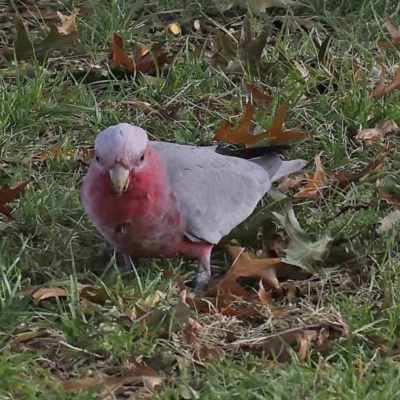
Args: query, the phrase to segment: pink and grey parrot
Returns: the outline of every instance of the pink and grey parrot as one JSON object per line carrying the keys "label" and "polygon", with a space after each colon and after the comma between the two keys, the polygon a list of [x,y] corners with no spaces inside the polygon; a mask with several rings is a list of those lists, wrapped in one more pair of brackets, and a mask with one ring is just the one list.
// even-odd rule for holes
{"label": "pink and grey parrot", "polygon": [[213,246],[249,216],[275,180],[301,169],[307,164],[304,160],[283,161],[275,154],[267,154],[250,160],[217,153],[215,146],[199,147],[149,140],[146,132],[141,128],[124,123],[108,127],[97,135],[95,142],[95,155],[81,188],[81,196],[84,209],[97,229],[111,245],[124,254],[140,258],[181,258],[196,259],[200,262],[196,278],[195,292],[201,293],[210,278],[210,257]]}

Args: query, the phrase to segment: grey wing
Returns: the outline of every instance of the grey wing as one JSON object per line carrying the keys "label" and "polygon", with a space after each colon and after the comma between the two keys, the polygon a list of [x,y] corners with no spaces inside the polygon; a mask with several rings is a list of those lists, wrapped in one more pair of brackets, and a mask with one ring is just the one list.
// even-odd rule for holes
{"label": "grey wing", "polygon": [[211,243],[216,244],[234,228],[248,217],[271,185],[268,173],[261,167],[249,161],[225,156],[212,152],[207,149],[159,142],[152,143],[166,164],[168,182],[176,194],[181,211],[186,219],[186,228],[188,237],[192,240],[199,239]]}

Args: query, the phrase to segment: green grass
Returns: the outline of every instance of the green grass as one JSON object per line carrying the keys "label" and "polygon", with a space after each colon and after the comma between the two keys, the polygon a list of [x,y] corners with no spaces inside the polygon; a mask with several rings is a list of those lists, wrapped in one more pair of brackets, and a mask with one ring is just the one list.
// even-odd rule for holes
{"label": "green grass", "polygon": [[[332,251],[330,266],[337,268],[300,284],[304,294],[287,320],[272,319],[265,311],[265,320],[257,322],[216,314],[193,313],[193,317],[203,326],[204,340],[224,345],[225,355],[220,359],[198,364],[189,348],[181,343],[179,328],[141,325],[131,316],[137,300],[159,291],[166,295],[155,308],[168,311],[178,303],[179,291],[175,283],[165,278],[161,270],[166,266],[188,281],[194,278],[194,263],[146,261],[131,273],[122,276],[112,259],[106,272],[99,256],[101,239],[83,212],[78,192],[88,165],[75,158],[51,157],[43,164],[20,162],[57,144],[66,151],[93,144],[95,135],[106,126],[124,121],[143,126],[153,138],[198,144],[208,143],[224,117],[237,123],[249,96],[239,78],[217,70],[209,74],[203,61],[190,59],[194,36],[173,37],[164,32],[156,36],[175,57],[173,65],[154,83],[141,76],[134,80],[111,80],[89,84],[72,83],[66,95],[61,83],[69,73],[90,61],[102,63],[108,54],[110,33],[118,31],[125,40],[132,38],[148,45],[157,38],[139,24],[145,20],[165,25],[173,21],[182,23],[202,17],[201,11],[223,23],[213,4],[173,0],[150,3],[90,0],[86,4],[91,13],[78,16],[80,43],[55,55],[44,65],[32,62],[7,67],[17,75],[0,79],[0,185],[31,181],[20,200],[13,202],[14,222],[0,216],[0,399],[93,399],[95,393],[62,393],[57,382],[68,377],[84,377],[95,370],[112,375],[125,371],[125,356],[136,356],[167,377],[155,399],[199,398],[204,399],[395,399],[400,396],[399,364],[378,351],[370,337],[378,337],[389,346],[394,345],[399,335],[400,260],[396,235],[381,237],[373,233],[379,222],[391,209],[379,196],[373,178],[351,186],[345,191],[331,187],[322,201],[306,200],[296,203],[295,211],[303,227],[316,238],[326,232],[333,236],[340,234],[350,237]],[[291,35],[284,30],[278,35],[276,47],[267,46],[266,61],[275,61],[285,56],[289,63],[285,77],[246,75],[266,92],[275,95],[272,104],[256,114],[254,121],[260,131],[271,123],[278,105],[287,100],[291,105],[284,122],[290,128],[300,121],[313,135],[312,139],[292,147],[287,156],[307,158],[312,172],[314,156],[321,152],[326,171],[359,170],[383,149],[379,142],[365,149],[350,138],[360,127],[367,128],[384,119],[393,119],[400,125],[400,92],[394,92],[381,100],[371,100],[369,96],[373,86],[370,79],[379,59],[394,66],[400,58],[399,50],[378,51],[375,45],[386,37],[382,19],[389,15],[400,25],[397,2],[388,0],[327,2],[307,0],[299,11],[334,30],[332,53],[338,69],[337,89],[304,98],[303,94],[314,87],[321,72],[319,68],[310,69],[310,79],[305,83],[292,60],[299,56],[316,59],[318,51],[309,34],[299,31]],[[297,326],[310,325],[327,320],[346,326],[346,333],[318,355],[314,354],[299,364],[294,351],[288,363],[267,363],[260,350],[229,346],[232,341],[265,336]],[[69,297],[64,300],[49,300],[37,304],[19,295],[20,289],[33,283],[68,287]],[[114,289],[110,301],[100,306],[92,305],[80,298],[77,281]],[[184,104],[178,121],[163,120],[127,104],[131,99],[162,107]],[[400,169],[398,139],[390,136],[393,148],[380,175],[382,182],[396,182]],[[195,117],[200,96],[206,94],[228,101],[228,105],[215,111],[203,102],[201,122]],[[51,330],[54,334],[12,347],[16,335],[38,328]],[[365,78],[348,88],[356,58],[361,60]],[[377,206],[336,215],[344,205],[371,202]],[[265,14],[254,21],[257,29],[272,19]],[[350,285],[351,277],[358,274],[363,278],[362,284]],[[146,391],[136,387],[136,398],[146,398]]]}

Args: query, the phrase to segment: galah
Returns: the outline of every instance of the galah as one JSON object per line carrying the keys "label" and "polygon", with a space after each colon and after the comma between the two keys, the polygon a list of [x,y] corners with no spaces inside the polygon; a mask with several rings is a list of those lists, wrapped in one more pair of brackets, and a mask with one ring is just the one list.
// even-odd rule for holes
{"label": "galah", "polygon": [[195,292],[200,293],[210,279],[210,257],[213,246],[250,215],[266,192],[271,188],[271,182],[303,168],[307,162],[303,160],[282,161],[276,154],[269,154],[249,160],[217,153],[214,146],[200,147],[149,140],[145,130],[126,123],[108,127],[98,134],[95,141],[95,154],[81,188],[81,197],[84,208],[94,225],[109,243],[122,253],[139,258],[180,258],[197,259],[199,263],[196,279]]}

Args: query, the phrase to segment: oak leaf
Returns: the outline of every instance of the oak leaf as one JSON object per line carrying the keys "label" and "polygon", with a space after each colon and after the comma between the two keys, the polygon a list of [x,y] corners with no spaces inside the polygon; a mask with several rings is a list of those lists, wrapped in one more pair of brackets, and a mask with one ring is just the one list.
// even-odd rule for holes
{"label": "oak leaf", "polygon": [[312,178],[308,178],[307,181],[306,186],[299,191],[295,196],[301,198],[322,198],[323,189],[327,187],[328,182],[328,178],[326,173],[322,165],[320,155],[315,156],[315,162],[316,168],[315,172]]}
{"label": "oak leaf", "polygon": [[[71,17],[62,16],[70,19],[58,28],[55,24],[50,26],[50,31],[46,38],[38,42],[32,42],[24,25],[22,19],[18,16],[13,17],[16,30],[16,37],[14,43],[15,52],[18,60],[25,60],[34,57],[40,60],[44,59],[48,54],[64,45],[71,43],[77,40],[79,35],[75,23],[75,14],[72,14]],[[3,52],[4,56],[10,60],[13,56],[13,52],[6,48]]]}
{"label": "oak leaf", "polygon": [[354,183],[358,182],[365,177],[369,175],[373,174],[382,169],[384,162],[392,148],[391,146],[388,146],[380,153],[365,167],[361,171],[354,173],[347,173],[342,171],[333,175],[334,178],[337,179],[339,187],[343,189],[347,187],[350,183]]}
{"label": "oak leaf", "polygon": [[25,182],[18,184],[15,188],[11,189],[8,185],[4,185],[0,190],[0,214],[2,214],[9,218],[9,219],[13,219],[12,215],[10,211],[5,205],[6,204],[11,202],[25,189],[29,182]]}
{"label": "oak leaf", "polygon": [[117,67],[122,67],[129,72],[140,72],[145,74],[158,66],[159,67],[173,63],[166,53],[153,54],[147,46],[141,44],[137,44],[132,60],[124,51],[123,41],[122,37],[116,33],[113,32],[111,42],[111,53],[109,58],[112,66]]}
{"label": "oak leaf", "polygon": [[381,69],[381,73],[380,78],[378,83],[371,94],[371,97],[374,98],[378,99],[383,97],[393,91],[400,88],[400,63],[399,61],[399,66],[396,71],[394,79],[387,85],[385,84],[386,74],[386,67],[383,63],[379,63],[379,65]]}
{"label": "oak leaf", "polygon": [[378,43],[378,46],[382,48],[387,48],[392,46],[399,47],[400,47],[400,30],[393,22],[390,18],[386,18],[385,21],[385,25],[391,38],[391,42],[382,42]]}
{"label": "oak leaf", "polygon": [[238,284],[237,279],[240,277],[252,277],[265,280],[263,281],[273,288],[279,288],[279,282],[276,275],[276,269],[280,266],[281,262],[279,258],[267,259],[254,259],[249,256],[249,254],[245,253],[243,248],[235,246],[226,246],[226,250],[232,259],[233,263],[229,271],[225,275],[211,283],[208,292],[215,293],[219,295],[224,294],[234,294],[242,297],[246,297],[246,291]]}
{"label": "oak leaf", "polygon": [[397,130],[398,126],[395,121],[391,120],[387,120],[378,124],[373,128],[359,130],[357,134],[355,135],[355,139],[362,141],[367,145],[371,145],[373,140],[382,139],[388,133]]}
{"label": "oak leaf", "polygon": [[254,106],[250,103],[247,102],[243,118],[237,127],[233,131],[231,125],[227,120],[223,122],[213,139],[217,141],[223,141],[231,143],[251,145],[264,140],[268,141],[269,146],[276,145],[285,142],[302,140],[307,139],[310,135],[307,133],[301,133],[301,124],[298,124],[295,129],[287,130],[283,130],[283,125],[285,113],[288,107],[287,103],[282,104],[278,109],[275,119],[269,129],[262,133],[256,135],[250,134],[250,127],[253,115],[254,115]]}

